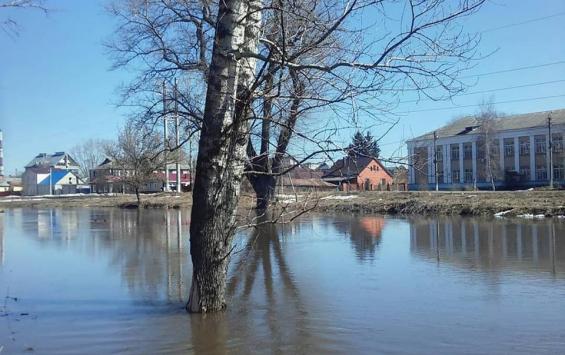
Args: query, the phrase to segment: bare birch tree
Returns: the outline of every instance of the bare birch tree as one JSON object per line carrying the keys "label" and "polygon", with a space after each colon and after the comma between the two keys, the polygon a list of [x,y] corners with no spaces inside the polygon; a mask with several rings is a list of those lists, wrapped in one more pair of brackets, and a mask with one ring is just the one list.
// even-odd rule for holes
{"label": "bare birch tree", "polygon": [[[117,67],[141,65],[140,76],[124,89],[126,103],[141,99],[144,119],[154,128],[159,119],[157,87],[155,83],[178,75],[203,84],[192,89],[206,91],[204,106],[195,97],[182,96],[179,101],[183,117],[201,131],[197,164],[191,230],[191,252],[194,268],[191,296],[187,309],[192,312],[216,311],[225,307],[225,282],[235,224],[235,214],[241,181],[245,172],[254,187],[259,209],[266,208],[274,192],[276,176],[287,173],[292,167],[283,167],[282,159],[294,149],[303,152],[298,164],[314,156],[344,149],[335,144],[335,136],[340,128],[351,124],[361,110],[368,121],[377,121],[396,101],[401,93],[412,92],[435,99],[446,98],[463,90],[465,86],[458,78],[460,72],[475,58],[479,37],[464,32],[458,20],[476,12],[485,0],[385,1],[354,0],[350,1],[305,0],[289,2],[278,0],[267,1],[123,0],[115,3],[111,10],[121,21],[115,41],[109,44]],[[331,114],[338,119],[323,121],[318,117]],[[291,147],[292,140],[299,141],[300,146]]]}
{"label": "bare birch tree", "polygon": [[478,142],[484,166],[485,178],[491,185],[492,192],[496,190],[496,186],[495,182],[499,177],[500,172],[499,155],[496,135],[497,133],[497,121],[502,115],[495,110],[492,98],[481,103],[479,112],[477,116],[477,122],[479,126],[479,137]]}

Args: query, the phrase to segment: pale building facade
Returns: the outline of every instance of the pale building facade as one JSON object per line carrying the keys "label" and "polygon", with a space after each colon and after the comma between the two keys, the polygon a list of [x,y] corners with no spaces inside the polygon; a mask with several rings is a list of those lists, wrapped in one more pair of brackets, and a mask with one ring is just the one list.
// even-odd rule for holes
{"label": "pale building facade", "polygon": [[[409,188],[417,190],[433,190],[437,184],[440,189],[489,189],[493,182],[497,188],[513,188],[532,187],[549,185],[552,165],[554,185],[565,186],[565,153],[564,146],[565,124],[565,109],[509,116],[494,120],[487,130],[475,117],[465,117],[436,130],[434,140],[434,131],[408,141],[407,146],[409,161]],[[437,164],[434,160],[434,145],[436,150]]]}

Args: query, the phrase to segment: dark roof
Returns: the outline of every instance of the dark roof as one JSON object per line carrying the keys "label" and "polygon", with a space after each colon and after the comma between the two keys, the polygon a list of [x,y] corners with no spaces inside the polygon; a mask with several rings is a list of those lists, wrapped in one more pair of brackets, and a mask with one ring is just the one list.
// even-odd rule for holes
{"label": "dark roof", "polygon": [[323,178],[340,177],[349,177],[356,176],[372,161],[377,159],[369,157],[360,157],[346,157],[335,162],[333,166],[327,171]]}
{"label": "dark roof", "polygon": [[297,166],[291,170],[286,174],[284,175],[289,176],[293,179],[313,179],[311,178],[317,179],[321,178],[323,174],[321,171],[315,170],[305,167],[301,166]]}
{"label": "dark roof", "polygon": [[[500,131],[531,128],[543,126],[547,126],[547,117],[551,115],[553,125],[565,124],[565,108],[558,110],[546,111],[507,116],[496,119],[495,128]],[[468,116],[453,121],[435,131],[439,138],[478,133],[481,125],[475,116]],[[425,134],[409,140],[410,141],[433,139],[434,130]]]}
{"label": "dark roof", "polygon": [[54,167],[66,157],[67,157],[69,168],[78,169],[78,165],[74,159],[68,154],[64,152],[57,152],[53,154],[41,153],[39,154],[31,161],[24,168],[43,167]]}
{"label": "dark roof", "polygon": [[101,163],[94,169],[92,170],[105,169],[112,167],[113,163],[111,159],[109,158],[105,158],[103,162]]}

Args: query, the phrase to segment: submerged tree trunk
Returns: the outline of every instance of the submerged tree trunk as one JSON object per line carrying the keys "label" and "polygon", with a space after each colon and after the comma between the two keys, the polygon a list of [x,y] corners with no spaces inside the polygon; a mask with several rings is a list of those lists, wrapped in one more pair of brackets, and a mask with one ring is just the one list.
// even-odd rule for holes
{"label": "submerged tree trunk", "polygon": [[190,248],[193,266],[192,284],[187,308],[188,312],[211,312],[224,309],[226,305],[225,299],[227,271],[235,227],[235,220],[241,182],[243,174],[249,131],[246,113],[249,93],[241,90],[251,86],[255,72],[255,59],[243,59],[238,61],[235,54],[241,50],[257,51],[257,47],[261,17],[261,1],[228,0],[220,2],[216,35],[209,74],[203,125],[200,137],[193,196],[190,231]]}
{"label": "submerged tree trunk", "polygon": [[269,205],[275,194],[276,182],[276,177],[271,175],[260,175],[257,174],[249,176],[250,183],[256,195],[256,208],[258,214],[263,215],[268,209]]}

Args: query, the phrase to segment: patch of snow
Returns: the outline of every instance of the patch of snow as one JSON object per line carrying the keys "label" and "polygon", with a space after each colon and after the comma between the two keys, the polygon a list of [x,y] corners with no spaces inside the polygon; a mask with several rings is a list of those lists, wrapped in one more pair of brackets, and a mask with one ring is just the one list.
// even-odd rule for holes
{"label": "patch of snow", "polygon": [[322,199],[327,200],[325,199],[338,200],[347,200],[355,198],[357,198],[357,196],[353,195],[348,195],[344,196],[327,196],[320,199]]}
{"label": "patch of snow", "polygon": [[545,215],[543,214],[534,215],[532,214],[524,214],[516,216],[520,218],[533,219],[540,219],[545,218]]}
{"label": "patch of snow", "polygon": [[277,194],[276,197],[279,198],[288,198],[286,199],[290,198],[294,199],[298,197],[298,198],[302,197],[302,195],[298,195],[282,194]]}
{"label": "patch of snow", "polygon": [[495,213],[494,216],[497,217],[502,217],[507,214],[511,212],[513,210],[511,209],[509,210],[503,211]]}

